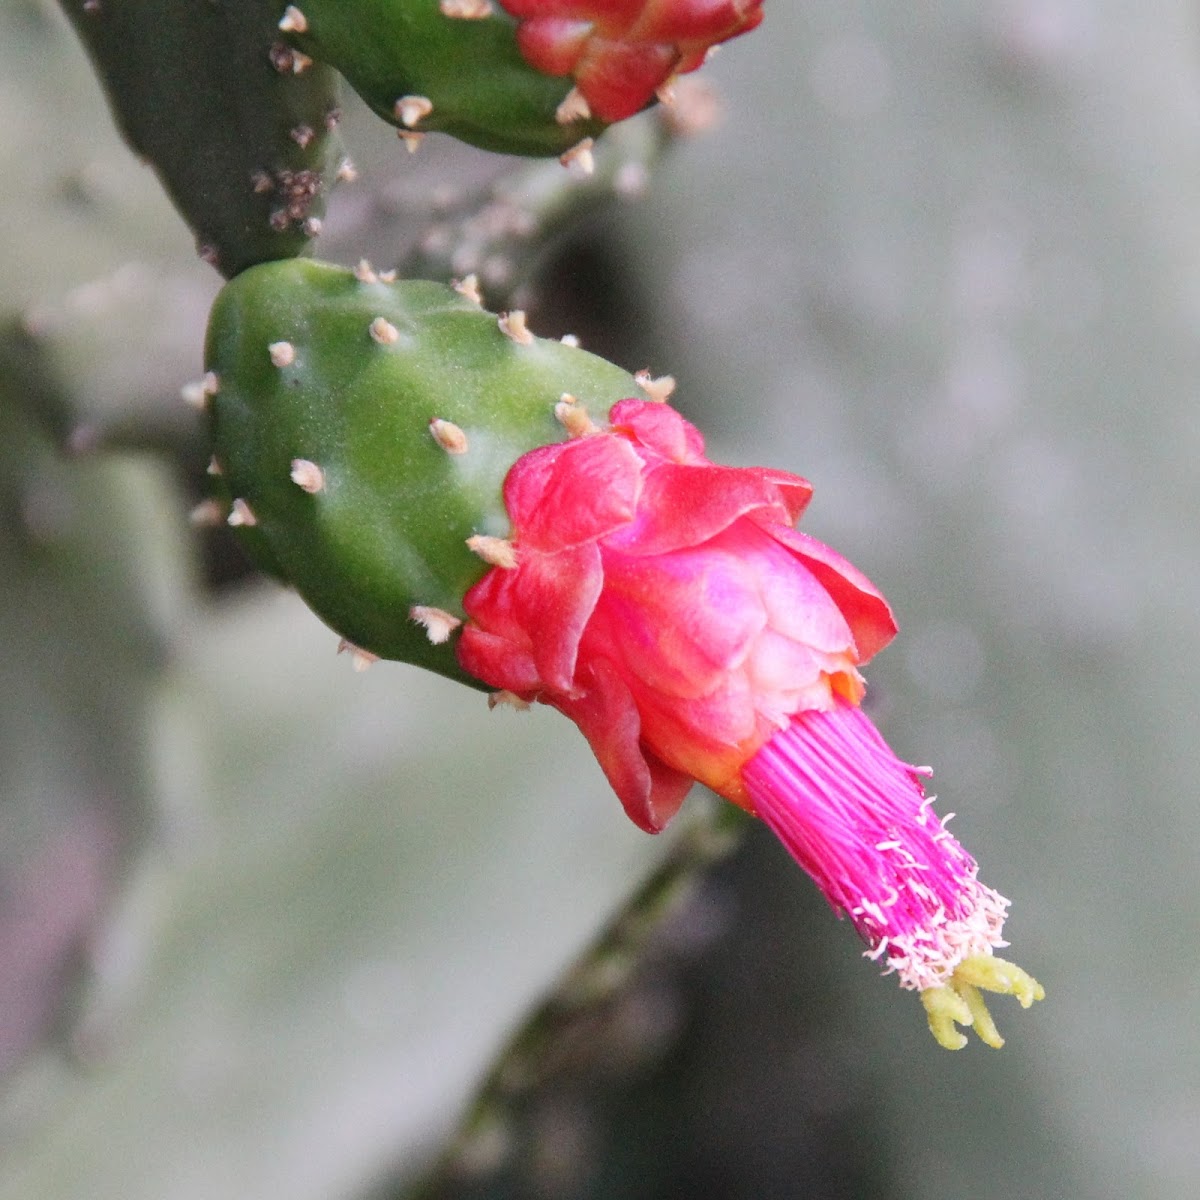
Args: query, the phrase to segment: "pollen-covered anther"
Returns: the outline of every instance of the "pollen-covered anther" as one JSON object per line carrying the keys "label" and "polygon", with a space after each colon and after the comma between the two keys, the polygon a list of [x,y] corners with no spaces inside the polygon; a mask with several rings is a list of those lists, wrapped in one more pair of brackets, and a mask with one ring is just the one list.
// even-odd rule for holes
{"label": "pollen-covered anther", "polygon": [[465,540],[467,547],[480,558],[489,565],[508,570],[514,569],[517,565],[517,554],[513,543],[507,539],[488,535],[473,535]]}
{"label": "pollen-covered anther", "polygon": [[395,101],[393,110],[396,118],[404,126],[409,129],[414,128],[423,119],[431,114],[433,110],[433,103],[428,97],[420,95],[405,95]]}
{"label": "pollen-covered anther", "polygon": [[469,444],[467,436],[460,426],[452,422],[435,417],[429,424],[430,433],[438,445],[450,455],[461,455],[467,453]]}
{"label": "pollen-covered anther", "polygon": [[578,120],[588,119],[591,115],[591,109],[584,95],[577,87],[573,87],[556,109],[555,117],[558,124],[566,125]]}
{"label": "pollen-covered anther", "polygon": [[443,16],[454,19],[475,20],[486,19],[492,15],[492,5],[490,0],[440,0],[439,8]]}
{"label": "pollen-covered anther", "polygon": [[595,169],[595,161],[593,152],[594,138],[588,137],[582,139],[559,156],[562,166],[569,168],[573,167],[585,176],[593,174]]}
{"label": "pollen-covered anther", "polygon": [[311,143],[316,135],[311,126],[307,125],[299,125],[289,131],[289,136],[302,150],[307,148]]}
{"label": "pollen-covered anther", "polygon": [[350,657],[353,670],[359,673],[363,672],[379,660],[379,656],[358,646],[344,638],[339,641],[337,649],[338,654],[348,653]]}
{"label": "pollen-covered anther", "polygon": [[658,402],[666,402],[676,389],[676,379],[670,375],[665,375],[657,378],[653,377],[648,369],[644,369],[634,374],[635,381],[650,400]]}
{"label": "pollen-covered anther", "polygon": [[482,308],[483,300],[480,290],[477,274],[472,273],[467,275],[463,279],[452,281],[452,287],[456,292],[476,305]]}
{"label": "pollen-covered anther", "polygon": [[282,340],[269,344],[268,351],[271,362],[276,368],[283,368],[292,364],[295,360],[295,349],[292,343]]}
{"label": "pollen-covered anther", "polygon": [[300,75],[313,66],[313,59],[301,51],[293,49],[291,56],[291,64],[290,68],[293,75]]}
{"label": "pollen-covered anther", "polygon": [[578,402],[576,398],[568,393],[564,393],[554,408],[555,417],[567,431],[570,437],[575,438],[597,433],[600,429],[591,419],[585,406]]}
{"label": "pollen-covered anther", "polygon": [[487,702],[490,711],[500,706],[509,706],[520,712],[528,711],[531,707],[531,703],[510,690],[500,690],[489,694]]}
{"label": "pollen-covered anther", "polygon": [[397,342],[399,338],[399,332],[396,327],[380,315],[370,323],[369,330],[371,338],[380,345],[391,345]]}
{"label": "pollen-covered anther", "polygon": [[325,489],[325,474],[322,468],[311,460],[296,458],[291,461],[290,468],[290,479],[306,493],[315,494]]}
{"label": "pollen-covered anther", "polygon": [[420,146],[426,135],[423,133],[404,129],[397,131],[399,137],[404,143],[407,150],[410,154],[416,153]]}
{"label": "pollen-covered anther", "polygon": [[308,22],[303,12],[295,6],[289,4],[277,25],[281,32],[305,33],[308,29]]}
{"label": "pollen-covered anther", "polygon": [[219,501],[213,498],[206,498],[198,503],[189,514],[189,523],[196,528],[213,528],[221,525],[226,520],[226,511],[224,505]]}
{"label": "pollen-covered anther", "polygon": [[516,309],[498,316],[498,327],[504,335],[514,342],[520,345],[530,345],[534,340],[534,334],[527,328],[525,311]]}
{"label": "pollen-covered anther", "polygon": [[358,177],[358,172],[352,161],[348,158],[343,158],[340,162],[335,173],[335,178],[341,182],[354,182]]}
{"label": "pollen-covered anther", "polygon": [[228,525],[235,527],[252,527],[258,524],[257,518],[245,499],[237,498],[232,501],[231,511],[226,519]]}
{"label": "pollen-covered anther", "polygon": [[669,132],[678,137],[690,137],[709,132],[719,124],[723,113],[723,104],[719,93],[708,81],[690,76],[673,80],[671,101],[662,108],[662,118]]}
{"label": "pollen-covered anther", "polygon": [[441,645],[448,641],[450,636],[462,623],[461,619],[446,611],[436,607],[420,605],[410,607],[409,618],[424,628],[429,641],[432,645]]}

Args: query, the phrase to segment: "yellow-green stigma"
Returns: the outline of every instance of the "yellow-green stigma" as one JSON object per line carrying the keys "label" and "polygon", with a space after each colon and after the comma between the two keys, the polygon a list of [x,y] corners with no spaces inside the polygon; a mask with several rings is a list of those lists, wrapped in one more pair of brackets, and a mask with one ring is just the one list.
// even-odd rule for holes
{"label": "yellow-green stigma", "polygon": [[989,954],[973,954],[960,961],[946,985],[922,990],[920,994],[933,1036],[941,1046],[953,1050],[964,1048],[968,1039],[955,1026],[971,1026],[984,1043],[998,1049],[1005,1044],[989,1013],[981,990],[1015,996],[1023,1008],[1029,1008],[1035,1000],[1043,1000],[1045,989],[1029,974],[1012,963]]}

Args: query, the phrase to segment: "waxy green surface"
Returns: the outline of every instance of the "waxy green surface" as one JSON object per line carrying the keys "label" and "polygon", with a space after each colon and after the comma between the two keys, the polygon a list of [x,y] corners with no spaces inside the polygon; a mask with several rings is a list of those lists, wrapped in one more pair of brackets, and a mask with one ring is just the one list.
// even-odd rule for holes
{"label": "waxy green surface", "polygon": [[340,141],[331,130],[337,119],[338,81],[334,71],[315,63],[297,72],[277,26],[279,6],[272,0],[139,0],[129,3],[60,0],[104,84],[117,124],[131,147],[154,167],[177,208],[194,231],[200,251],[228,278],[251,264],[301,254],[313,233],[305,221],[324,215],[324,192],[341,158]]}
{"label": "waxy green surface", "polygon": [[537,156],[559,155],[587,136],[595,136],[606,127],[599,120],[558,124],[554,113],[573,85],[570,77],[550,77],[531,68],[521,56],[515,41],[516,22],[498,10],[484,19],[451,18],[442,13],[438,0],[299,0],[308,29],[290,35],[293,44],[320,61],[335,66],[381,118],[400,126],[394,103],[403,96],[426,96],[433,104],[432,112],[413,127],[415,132],[442,131],[478,147],[504,153]]}
{"label": "waxy green surface", "polygon": [[[211,404],[214,456],[222,474],[213,478],[225,500],[244,499],[257,523],[237,530],[259,566],[294,586],[325,622],[355,645],[382,657],[409,661],[456,679],[466,679],[454,660],[453,641],[436,647],[408,616],[411,605],[430,605],[460,616],[462,594],[489,569],[464,543],[473,534],[504,536],[510,531],[501,493],[504,476],[521,453],[566,436],[553,410],[564,391],[573,394],[600,420],[619,398],[643,395],[631,375],[600,358],[552,339],[517,343],[501,330],[497,319],[448,287],[424,281],[362,282],[349,270],[308,260],[295,260],[254,267],[226,286],[214,306],[207,341],[207,366],[220,380]],[[433,438],[428,424],[437,417],[460,426],[469,441],[467,453],[450,454]],[[298,459],[316,463],[325,476],[322,490],[310,494],[291,479],[292,464]],[[388,345],[374,339],[370,326],[380,317],[393,326],[398,337]],[[274,366],[268,346],[288,342],[295,356],[287,366]]]}

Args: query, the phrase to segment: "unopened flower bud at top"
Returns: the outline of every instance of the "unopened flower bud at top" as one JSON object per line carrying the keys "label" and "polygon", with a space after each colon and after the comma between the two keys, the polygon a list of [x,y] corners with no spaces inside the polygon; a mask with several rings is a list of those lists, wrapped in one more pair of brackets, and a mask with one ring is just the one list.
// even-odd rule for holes
{"label": "unopened flower bud at top", "polygon": [[875,959],[905,987],[920,991],[934,1037],[952,1049],[966,1042],[954,1025],[970,1025],[990,1045],[1002,1044],[978,989],[1012,993],[1025,1007],[1043,994],[1035,980],[995,955],[1009,902],[978,880],[976,863],[939,821],[921,785],[926,772],[898,759],[859,707],[866,686],[857,668],[889,642],[897,630],[889,605],[871,582],[839,554],[793,527],[812,494],[807,480],[779,470],[720,466],[707,459],[699,432],[666,403],[624,400],[611,407],[606,428],[525,453],[503,483],[515,563],[490,570],[463,597],[466,620],[456,652],[463,668],[490,688],[551,705],[578,723],[629,816],[646,831],[662,830],[697,780],[763,820],[817,884],[837,914],[848,916]]}
{"label": "unopened flower bud at top", "polygon": [[633,115],[645,106],[671,77],[697,69],[713,46],[755,28],[763,20],[762,0],[500,0],[501,6],[519,21],[517,43],[528,64],[550,76],[572,76],[587,111],[603,121],[614,122]]}

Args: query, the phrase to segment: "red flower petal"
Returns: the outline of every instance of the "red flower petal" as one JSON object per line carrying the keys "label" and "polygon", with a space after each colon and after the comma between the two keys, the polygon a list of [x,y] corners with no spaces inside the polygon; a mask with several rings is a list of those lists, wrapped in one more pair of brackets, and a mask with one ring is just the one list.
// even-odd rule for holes
{"label": "red flower petal", "polygon": [[[519,49],[526,60],[534,69],[552,76],[570,75],[580,60],[593,33],[593,24],[587,20],[576,20],[569,17],[538,16],[524,22],[518,29],[516,36]],[[509,4],[510,11],[517,6]]]}
{"label": "red flower petal", "polygon": [[548,553],[593,541],[629,522],[634,517],[641,488],[642,464],[630,443],[613,437],[590,437],[543,447],[522,456],[510,471],[504,483],[504,497],[519,548]]}
{"label": "red flower petal", "polygon": [[704,440],[698,429],[685,419],[674,409],[664,403],[644,401],[630,398],[618,402],[610,409],[609,422],[613,431],[632,437],[642,445],[677,463],[704,462]]}
{"label": "red flower petal", "polygon": [[796,554],[833,600],[849,625],[854,638],[859,663],[864,663],[891,641],[898,628],[888,603],[867,577],[840,555],[812,537],[787,527],[770,525],[762,527],[770,536]]}

